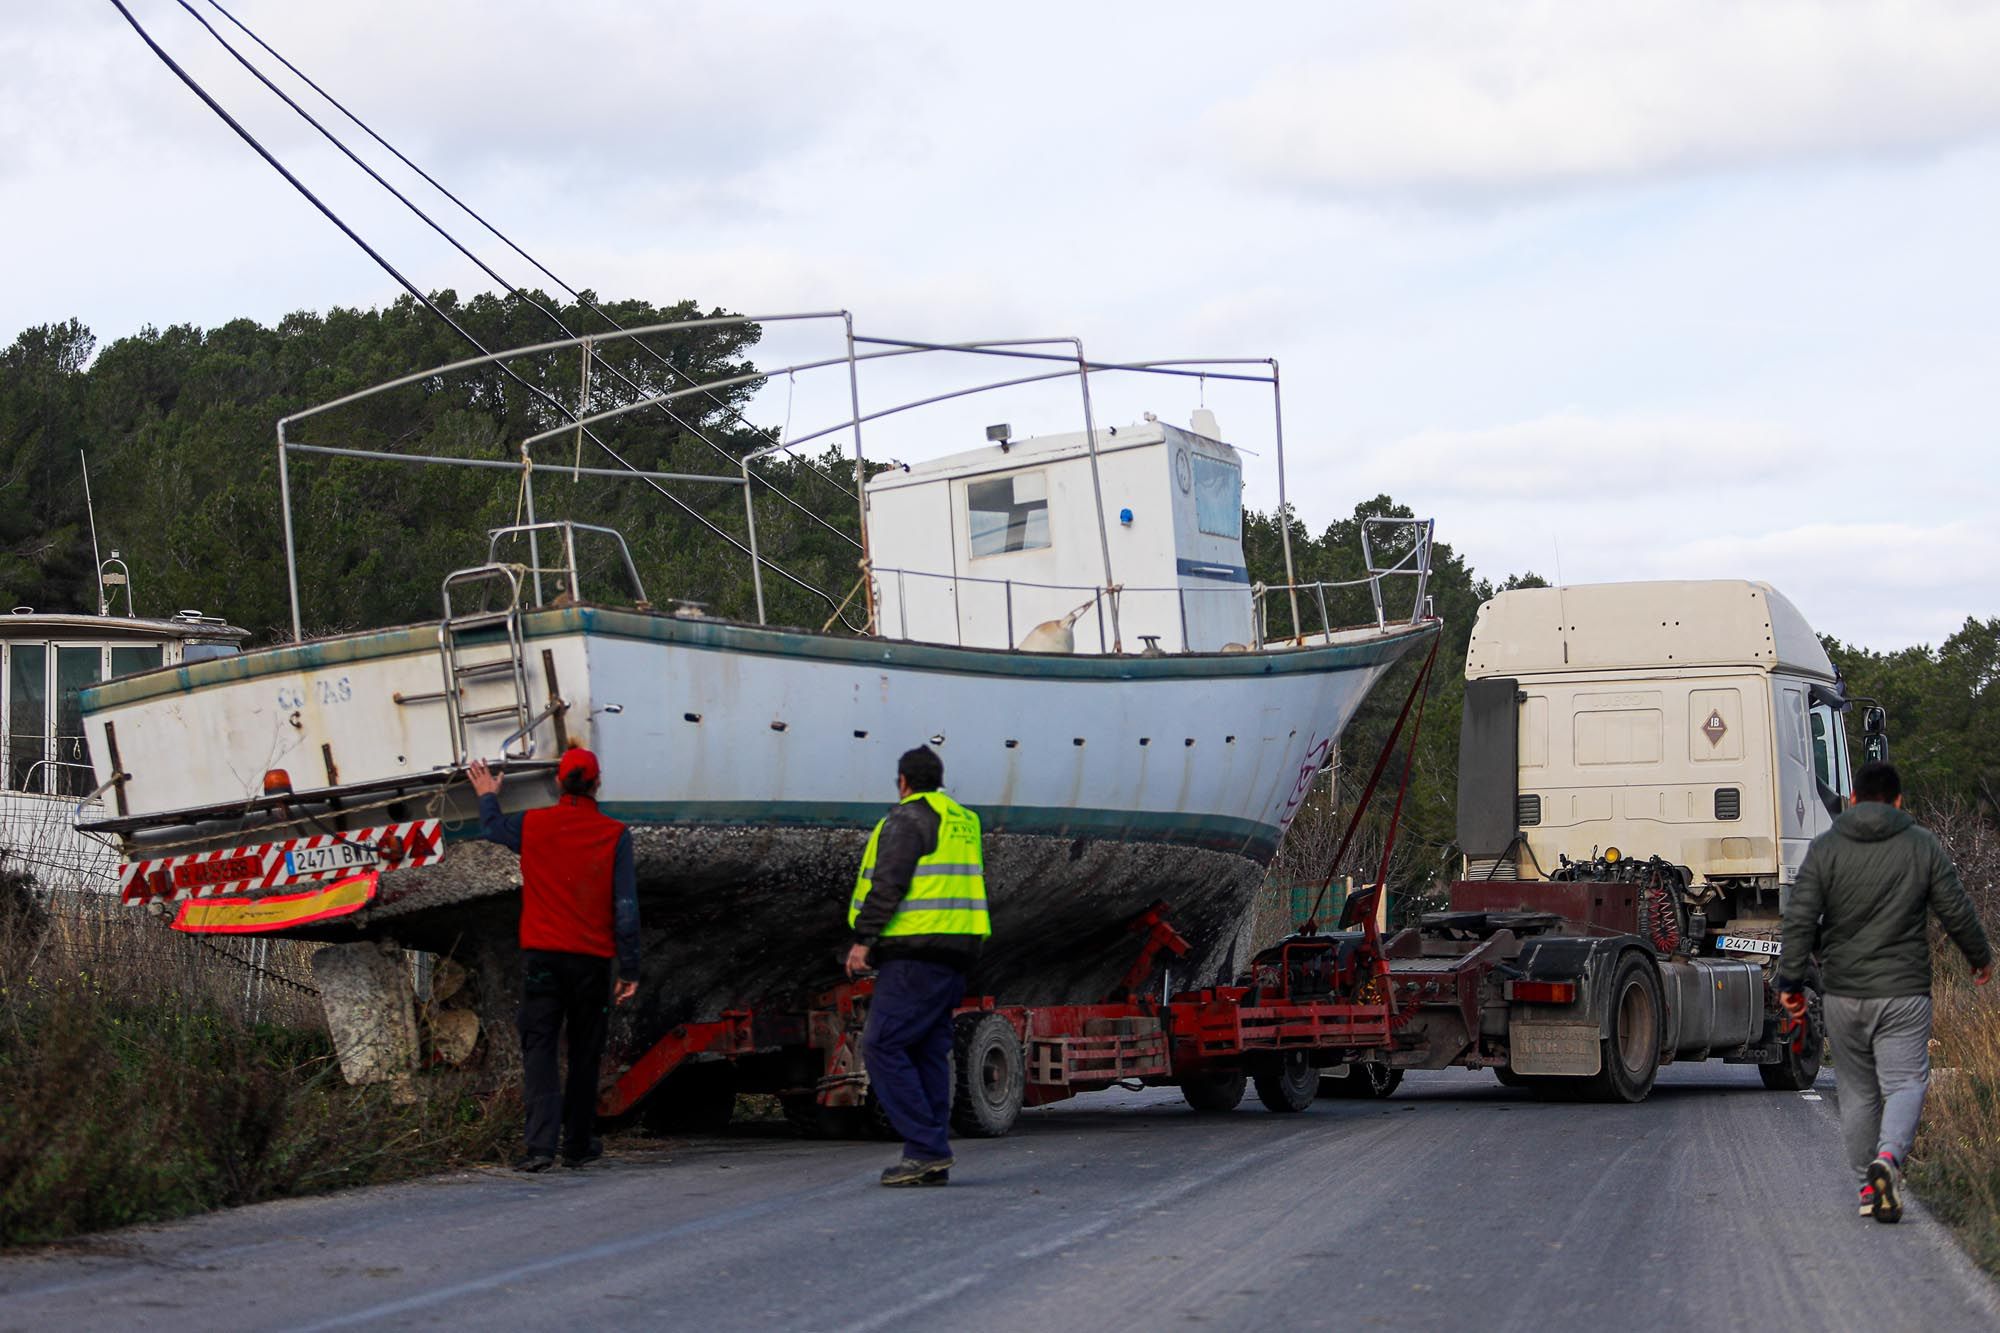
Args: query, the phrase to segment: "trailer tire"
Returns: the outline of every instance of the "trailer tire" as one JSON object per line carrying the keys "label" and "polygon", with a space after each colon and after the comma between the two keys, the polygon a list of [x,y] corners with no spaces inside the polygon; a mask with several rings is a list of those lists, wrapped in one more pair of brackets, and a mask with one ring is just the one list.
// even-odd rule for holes
{"label": "trailer tire", "polygon": [[1194,1075],[1182,1078],[1179,1082],[1183,1097],[1189,1106],[1198,1113],[1221,1113],[1235,1110],[1243,1098],[1247,1081],[1245,1074],[1240,1071]]}
{"label": "trailer tire", "polygon": [[1006,1135],[1015,1124],[1023,1106],[1025,1094],[1025,1064],[1021,1041],[1012,1024],[998,1012],[963,1016],[956,1025],[954,1094],[951,1115],[952,1126],[961,1136],[995,1138]]}
{"label": "trailer tire", "polygon": [[1650,1093],[1658,1072],[1664,1015],[1662,990],[1657,970],[1650,958],[1636,949],[1623,953],[1614,967],[1607,995],[1609,1030],[1601,1043],[1601,1070],[1597,1075],[1581,1081],[1581,1091],[1593,1101],[1639,1103]]}
{"label": "trailer tire", "polygon": [[1259,1100],[1267,1110],[1276,1113],[1295,1113],[1308,1109],[1317,1094],[1319,1081],[1317,1069],[1307,1061],[1302,1053],[1292,1052],[1284,1055],[1271,1065],[1258,1071],[1252,1079]]}
{"label": "trailer tire", "polygon": [[1821,991],[1817,974],[1809,973],[1805,981],[1808,1003],[1807,1033],[1803,1051],[1795,1052],[1786,1046],[1778,1063],[1758,1065],[1758,1072],[1763,1085],[1770,1090],[1803,1091],[1813,1086],[1821,1070],[1826,1040]]}
{"label": "trailer tire", "polygon": [[711,1061],[682,1066],[673,1072],[646,1098],[640,1110],[640,1122],[646,1134],[661,1137],[692,1133],[720,1133],[732,1119],[736,1098],[735,1068],[729,1061]]}

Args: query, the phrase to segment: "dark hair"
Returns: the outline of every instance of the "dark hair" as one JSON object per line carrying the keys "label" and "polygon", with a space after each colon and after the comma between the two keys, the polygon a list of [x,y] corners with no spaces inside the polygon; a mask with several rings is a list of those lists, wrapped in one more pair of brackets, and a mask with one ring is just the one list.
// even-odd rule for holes
{"label": "dark hair", "polygon": [[937,790],[941,786],[944,771],[941,759],[928,746],[920,746],[903,753],[898,760],[898,773],[914,792]]}
{"label": "dark hair", "polygon": [[598,784],[597,779],[584,768],[579,767],[564,775],[560,784],[563,792],[571,796],[588,797],[594,793]]}
{"label": "dark hair", "polygon": [[1856,775],[1854,791],[1857,801],[1878,802],[1891,804],[1901,796],[1902,788],[1899,773],[1893,765],[1885,761],[1873,761],[1863,765]]}

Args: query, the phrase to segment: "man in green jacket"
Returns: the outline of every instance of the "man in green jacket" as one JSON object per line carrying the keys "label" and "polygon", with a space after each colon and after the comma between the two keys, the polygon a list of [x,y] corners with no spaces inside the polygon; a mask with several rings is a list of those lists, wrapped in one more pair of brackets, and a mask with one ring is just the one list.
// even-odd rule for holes
{"label": "man in green jacket", "polygon": [[1973,968],[1973,980],[1982,986],[1990,980],[1993,952],[1950,858],[1936,839],[1902,810],[1900,777],[1888,762],[1873,762],[1859,770],[1850,807],[1811,846],[1785,902],[1777,987],[1784,1007],[1796,1021],[1806,1016],[1805,974],[1816,953],[1821,971],[1825,1022],[1834,1053],[1843,1136],[1850,1164],[1861,1178],[1860,1212],[1880,1222],[1895,1223],[1902,1214],[1901,1170],[1913,1143],[1928,1084],[1932,1007],[1928,918],[1934,913]]}

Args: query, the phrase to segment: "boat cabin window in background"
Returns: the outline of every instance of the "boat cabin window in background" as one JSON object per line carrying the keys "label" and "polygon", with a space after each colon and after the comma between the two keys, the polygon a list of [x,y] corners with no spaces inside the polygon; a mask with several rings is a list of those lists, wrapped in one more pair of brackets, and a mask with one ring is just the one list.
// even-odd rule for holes
{"label": "boat cabin window in background", "polygon": [[81,717],[79,692],[108,678],[155,669],[164,664],[164,648],[158,644],[61,643],[16,642],[6,645],[5,706],[0,712],[5,721],[6,787],[10,790],[79,797],[89,794],[96,786]]}
{"label": "boat cabin window in background", "polygon": [[1196,453],[1192,461],[1197,520],[1200,533],[1240,541],[1242,533],[1241,477],[1238,466]]}
{"label": "boat cabin window in background", "polygon": [[972,481],[966,486],[970,553],[973,558],[1049,547],[1051,543],[1048,510],[1047,473],[1037,470],[994,479]]}

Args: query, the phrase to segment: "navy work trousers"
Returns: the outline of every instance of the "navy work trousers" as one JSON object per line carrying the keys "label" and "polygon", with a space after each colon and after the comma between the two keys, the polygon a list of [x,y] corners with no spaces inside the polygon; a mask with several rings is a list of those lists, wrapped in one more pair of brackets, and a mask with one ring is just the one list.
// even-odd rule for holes
{"label": "navy work trousers", "polygon": [[950,1158],[948,1127],[952,1093],[953,1011],[965,994],[966,978],[958,968],[938,962],[890,959],[880,964],[863,1037],[863,1053],[870,1083],[893,1127],[905,1140],[904,1156],[918,1161]]}
{"label": "navy work trousers", "polygon": [[[563,1150],[572,1157],[585,1155],[594,1133],[600,1064],[607,1033],[611,974],[611,959],[552,951],[523,950],[523,997],[518,1016],[524,1067],[525,1140],[529,1152],[555,1156],[560,1132]],[[568,1066],[566,1082],[558,1077],[558,1057],[561,1044],[567,1045]]]}

